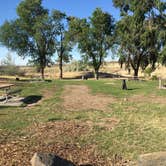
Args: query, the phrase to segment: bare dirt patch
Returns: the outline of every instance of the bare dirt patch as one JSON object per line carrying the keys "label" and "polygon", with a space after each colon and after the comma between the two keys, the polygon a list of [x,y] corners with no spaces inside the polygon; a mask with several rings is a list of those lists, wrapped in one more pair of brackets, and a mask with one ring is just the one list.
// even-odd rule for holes
{"label": "bare dirt patch", "polygon": [[108,106],[111,102],[115,102],[116,99],[112,97],[108,97],[103,95],[92,95],[90,92],[90,91],[87,86],[79,85],[67,85],[64,90],[63,97],[62,97],[64,101],[63,105],[66,110],[86,110],[90,109],[101,110],[107,110],[109,109]]}

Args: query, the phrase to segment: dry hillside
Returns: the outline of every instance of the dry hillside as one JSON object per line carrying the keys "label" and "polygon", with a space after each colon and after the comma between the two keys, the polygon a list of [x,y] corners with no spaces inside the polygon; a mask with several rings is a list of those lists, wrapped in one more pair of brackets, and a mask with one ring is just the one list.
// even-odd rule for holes
{"label": "dry hillside", "polygon": [[[126,71],[124,66],[123,66],[122,70],[117,62],[108,62],[110,63],[106,63],[101,67],[100,72],[111,74],[116,74],[125,76],[131,76],[133,75],[133,71],[131,69],[131,74],[129,75],[127,69]],[[52,67],[47,67],[45,71],[45,74],[46,78],[54,79],[58,78],[59,74],[59,72],[58,65],[56,65]],[[68,71],[68,65],[67,65],[65,66],[64,67],[64,78],[72,78],[83,75],[86,72],[72,71]],[[159,64],[157,68],[151,75],[151,76],[155,75],[155,76],[163,78],[166,78],[166,67],[160,65]],[[25,72],[28,77],[40,77],[40,73],[37,73],[35,68],[33,67],[21,67]],[[139,74],[139,76],[143,76],[147,77],[147,74],[143,72],[140,69]],[[90,71],[93,71],[91,68]]]}

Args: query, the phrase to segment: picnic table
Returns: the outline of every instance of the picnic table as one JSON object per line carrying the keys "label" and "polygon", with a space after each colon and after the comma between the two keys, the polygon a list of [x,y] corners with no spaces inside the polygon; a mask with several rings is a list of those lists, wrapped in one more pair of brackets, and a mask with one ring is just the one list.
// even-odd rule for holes
{"label": "picnic table", "polygon": [[9,94],[9,92],[12,86],[14,86],[14,84],[4,83],[1,84],[0,82],[0,90],[3,90],[5,94],[5,102],[9,101],[8,100]]}

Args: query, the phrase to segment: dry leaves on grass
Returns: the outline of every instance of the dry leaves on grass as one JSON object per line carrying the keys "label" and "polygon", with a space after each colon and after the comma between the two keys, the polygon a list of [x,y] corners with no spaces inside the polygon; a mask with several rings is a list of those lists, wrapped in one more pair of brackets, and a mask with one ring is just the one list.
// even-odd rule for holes
{"label": "dry leaves on grass", "polygon": [[[0,165],[11,166],[20,166],[24,165],[27,166],[31,164],[29,162],[35,152],[53,153],[65,159],[72,161],[74,164],[78,165],[85,164],[83,165],[89,164],[93,166],[112,166],[112,160],[117,165],[124,165],[128,163],[121,158],[121,157],[115,160],[111,155],[109,160],[100,155],[96,148],[96,144],[89,144],[81,145],[77,142],[77,138],[83,137],[85,134],[91,134],[92,126],[87,123],[74,122],[70,121],[71,122],[51,122],[32,127],[27,129],[27,132],[29,132],[28,137],[22,137],[16,141],[0,144]],[[49,138],[53,142],[47,142]],[[65,138],[69,138],[66,141]]]}

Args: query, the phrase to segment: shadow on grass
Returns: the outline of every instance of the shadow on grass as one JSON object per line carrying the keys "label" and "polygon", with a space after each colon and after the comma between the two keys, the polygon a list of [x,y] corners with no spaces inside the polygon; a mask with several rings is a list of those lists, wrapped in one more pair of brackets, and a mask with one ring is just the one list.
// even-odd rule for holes
{"label": "shadow on grass", "polygon": [[25,97],[27,98],[22,99],[22,102],[25,104],[32,104],[36,103],[42,99],[42,96],[40,95],[32,95],[30,96]]}
{"label": "shadow on grass", "polygon": [[[10,106],[2,105],[0,105],[0,109],[6,109],[10,108]],[[3,114],[0,114],[1,117]]]}
{"label": "shadow on grass", "polygon": [[[9,114],[0,113],[0,116],[5,116]],[[0,106],[0,108],[1,108],[1,107]]]}
{"label": "shadow on grass", "polygon": [[90,164],[80,164],[82,165],[78,165],[81,166],[94,166]]}
{"label": "shadow on grass", "polygon": [[131,91],[134,90],[141,89],[139,88],[128,88],[127,90]]}
{"label": "shadow on grass", "polygon": [[52,80],[48,79],[43,80],[41,79],[21,79],[18,81],[16,82],[52,82]]}
{"label": "shadow on grass", "polygon": [[[94,78],[94,73],[92,72],[87,72],[79,76],[71,77],[66,77],[62,78],[65,80],[72,79],[82,79],[83,76],[84,78],[85,79]],[[104,72],[99,72],[99,78],[119,78],[124,77],[122,78],[127,78],[127,77],[117,74],[108,73]]]}

